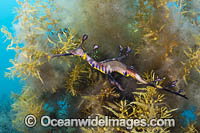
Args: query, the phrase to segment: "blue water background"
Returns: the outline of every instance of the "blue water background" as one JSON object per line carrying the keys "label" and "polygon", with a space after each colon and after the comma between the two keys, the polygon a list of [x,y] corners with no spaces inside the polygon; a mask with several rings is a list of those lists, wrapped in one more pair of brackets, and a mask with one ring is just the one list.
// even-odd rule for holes
{"label": "blue water background", "polygon": [[197,119],[197,117],[195,113],[196,109],[196,107],[194,106],[193,106],[189,107],[189,108],[184,110],[182,114],[181,112],[181,117],[183,117],[183,119],[181,119],[182,122],[185,127],[188,126],[192,121],[192,123],[196,121]]}
{"label": "blue water background", "polygon": [[[0,60],[1,58],[0,67],[0,98],[3,94],[3,96],[10,96],[11,91],[16,92],[20,92],[22,86],[22,82],[20,82],[20,80],[16,78],[13,80],[5,77],[5,73],[6,71],[8,72],[7,68],[12,66],[12,65],[9,61],[9,60],[14,58],[15,56],[15,52],[11,50],[6,50],[8,44],[9,46],[10,42],[11,41],[4,42],[5,38],[6,39],[3,34],[4,33],[0,33]],[[14,7],[16,7],[18,6],[15,0],[2,0],[0,6],[0,12],[1,10],[0,17],[0,24],[1,28],[3,24],[5,26],[10,30],[13,34],[12,22],[14,19],[16,15],[16,13],[14,13]]]}

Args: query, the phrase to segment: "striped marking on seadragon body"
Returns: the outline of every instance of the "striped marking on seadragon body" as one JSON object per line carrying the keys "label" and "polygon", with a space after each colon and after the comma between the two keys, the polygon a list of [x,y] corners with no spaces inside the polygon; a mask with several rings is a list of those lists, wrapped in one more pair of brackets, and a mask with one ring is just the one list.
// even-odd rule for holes
{"label": "striped marking on seadragon body", "polygon": [[111,69],[110,65],[106,65],[102,63],[97,62],[91,59],[91,60],[87,62],[91,65],[89,66],[91,66],[95,69],[105,74],[111,73],[112,71],[112,67]]}

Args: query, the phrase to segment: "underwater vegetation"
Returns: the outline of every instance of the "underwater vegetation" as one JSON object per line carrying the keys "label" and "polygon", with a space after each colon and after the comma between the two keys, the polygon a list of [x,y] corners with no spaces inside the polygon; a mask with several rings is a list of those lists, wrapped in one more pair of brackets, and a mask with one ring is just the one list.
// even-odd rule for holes
{"label": "underwater vegetation", "polygon": [[[124,119],[133,118],[145,119],[149,122],[152,118],[172,118],[171,112],[175,111],[177,109],[170,109],[166,106],[165,105],[164,100],[164,96],[163,94],[159,94],[154,87],[147,87],[145,88],[140,88],[136,89],[138,90],[137,92],[133,92],[135,101],[131,102],[127,100],[122,100],[118,102],[107,102],[103,107],[109,111],[115,116],[113,117]],[[168,130],[168,127],[163,128],[159,127],[134,127],[130,130],[124,130],[126,129],[119,127],[115,127],[117,128],[107,128],[87,129],[83,129],[86,131],[91,131],[91,130],[99,132],[109,131],[110,132],[116,132],[118,131],[125,132],[170,132],[170,130]],[[156,73],[146,74],[147,77],[145,78],[149,79],[154,80],[155,74]],[[162,85],[160,84],[162,83],[157,83],[158,84]],[[102,116],[100,117],[105,117],[103,116]]]}
{"label": "underwater vegetation", "polygon": [[15,102],[12,105],[12,111],[14,111],[15,112],[13,118],[12,122],[16,129],[20,130],[22,128],[21,132],[22,131],[24,131],[25,127],[25,125],[20,121],[24,121],[25,116],[28,114],[33,114],[36,118],[40,118],[43,114],[44,113],[43,108],[44,102],[41,102],[38,96],[36,95],[34,95],[33,89],[25,86],[23,89],[22,94],[20,95],[16,94],[12,94],[12,98],[13,97]]}
{"label": "underwater vegetation", "polygon": [[[13,23],[13,33],[9,32],[7,28],[2,26],[1,31],[5,34],[6,40],[10,42],[7,49],[16,51],[16,57],[9,61],[14,65],[9,68],[5,75],[10,78],[17,77],[21,78],[25,84],[20,94],[11,94],[14,101],[12,105],[11,117],[13,125],[19,132],[151,132],[155,133],[160,132],[182,132],[195,133],[200,131],[199,115],[200,105],[200,87],[200,29],[199,24],[200,0],[94,0],[31,0],[17,0],[19,7],[15,9],[16,17]],[[165,79],[155,83],[165,87],[171,81],[178,80],[178,84],[176,88],[169,88],[175,91],[182,91],[189,99],[189,101],[150,86],[145,86],[130,78],[120,77],[117,73],[113,75],[119,82],[125,90],[121,91],[115,86],[111,85],[108,78],[102,73],[92,68],[83,60],[78,57],[62,57],[55,59],[50,59],[53,54],[64,54],[78,47],[81,43],[81,36],[86,33],[89,36],[88,41],[82,46],[95,60],[99,61],[115,57],[119,55],[119,46],[129,46],[132,50],[127,59],[123,59],[123,63],[133,67],[148,82],[154,81],[158,77]],[[43,115],[48,115],[54,118],[85,118],[97,115],[101,117],[110,116],[114,118],[137,118],[149,120],[153,118],[174,118],[176,121],[176,127],[135,127],[129,129],[118,127],[95,127],[66,128],[52,127],[44,128],[37,124],[34,128],[29,128],[24,125],[24,117],[29,114],[34,114],[38,119]],[[185,118],[186,121],[179,121],[188,115],[181,115],[191,106],[196,107],[192,112],[196,119],[189,121]],[[97,44],[99,47],[96,52],[92,47]]]}

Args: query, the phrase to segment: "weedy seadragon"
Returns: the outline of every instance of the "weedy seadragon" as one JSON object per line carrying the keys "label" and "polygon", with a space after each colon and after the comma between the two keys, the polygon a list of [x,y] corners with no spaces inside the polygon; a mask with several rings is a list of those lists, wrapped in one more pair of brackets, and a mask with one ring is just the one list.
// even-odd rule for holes
{"label": "weedy seadragon", "polygon": [[126,51],[124,55],[121,54],[121,53],[123,49],[121,45],[120,48],[120,56],[116,58],[109,59],[98,62],[96,61],[92,58],[83,50],[82,46],[87,39],[88,39],[88,35],[84,34],[82,38],[82,41],[79,47],[74,50],[70,51],[72,52],[62,54],[58,54],[51,56],[51,58],[63,56],[68,56],[72,55],[81,57],[82,59],[87,61],[90,66],[107,75],[110,80],[112,84],[116,85],[121,91],[125,91],[124,90],[122,87],[115,79],[110,73],[117,72],[124,76],[125,77],[131,77],[135,79],[141,83],[150,86],[157,88],[155,89],[160,89],[174,94],[182,97],[186,99],[189,99],[179,91],[175,91],[168,89],[176,86],[177,80],[170,83],[171,84],[165,87],[161,87],[160,85],[156,85],[155,82],[163,80],[159,78],[154,81],[150,82],[145,81],[140,75],[136,73],[132,67],[129,67],[120,61],[129,55],[127,54],[131,52],[131,50],[128,46],[126,49]]}

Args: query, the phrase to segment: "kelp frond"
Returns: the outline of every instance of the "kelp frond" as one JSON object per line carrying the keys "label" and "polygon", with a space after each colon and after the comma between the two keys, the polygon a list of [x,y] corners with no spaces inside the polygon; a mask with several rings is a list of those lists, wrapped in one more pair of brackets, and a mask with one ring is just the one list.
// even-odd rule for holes
{"label": "kelp frond", "polygon": [[197,129],[196,128],[192,122],[191,124],[184,128],[183,129],[184,133],[199,133]]}
{"label": "kelp frond", "polygon": [[183,78],[186,84],[187,84],[187,77],[190,75],[191,69],[195,69],[200,75],[200,48],[197,48],[197,50],[193,50],[192,48],[188,48],[188,50],[184,52],[187,57],[188,58],[186,62],[182,62],[182,63],[184,67],[184,71]]}
{"label": "kelp frond", "polygon": [[46,62],[41,60],[43,57],[43,60],[48,60],[49,55],[48,57],[47,53],[44,52],[37,49],[37,47],[33,46],[29,46],[31,47],[26,47],[20,48],[21,52],[18,57],[17,59],[13,60],[11,59],[10,61],[14,66],[7,69],[11,72],[5,74],[8,77],[13,78],[14,76],[21,77],[21,79],[25,80],[26,79],[29,77],[34,77],[38,79],[43,83],[43,81],[40,75],[40,71],[39,68]]}
{"label": "kelp frond", "polygon": [[[12,37],[14,36],[8,31],[7,27],[3,26],[1,29],[1,31],[4,35],[6,38],[6,39],[4,42],[8,41],[7,40],[11,40],[11,42],[7,47],[7,51],[9,49],[13,49],[17,52],[18,52],[20,47],[19,48],[19,44],[18,46],[19,42],[20,41],[16,40],[16,37]],[[16,45],[16,47],[13,47],[13,45]]]}
{"label": "kelp frond", "polygon": [[74,34],[70,28],[68,28],[67,31],[64,31],[56,32],[56,34],[51,36],[49,34],[48,41],[54,45],[52,51],[53,54],[62,54],[68,52],[73,49],[74,49],[80,44],[80,40],[76,39],[75,38]]}
{"label": "kelp frond", "polygon": [[43,108],[44,102],[41,101],[40,97],[38,97],[36,93],[34,93],[32,88],[28,86],[27,86],[23,88],[23,91],[21,95],[15,94],[13,92],[12,97],[13,98],[15,102],[12,105],[12,111],[15,112],[15,117],[14,115],[13,121],[12,121],[17,130],[24,130],[24,120],[25,116],[30,114],[34,115],[37,119],[38,121],[43,114],[44,113]]}
{"label": "kelp frond", "polygon": [[82,87],[81,86],[82,83],[84,87],[88,82],[87,80],[90,80],[91,76],[91,72],[92,73],[90,68],[89,68],[87,64],[83,63],[80,59],[77,59],[77,61],[74,67],[71,72],[68,73],[69,77],[67,77],[66,82],[66,87],[69,92],[74,96],[77,95],[78,88]]}

